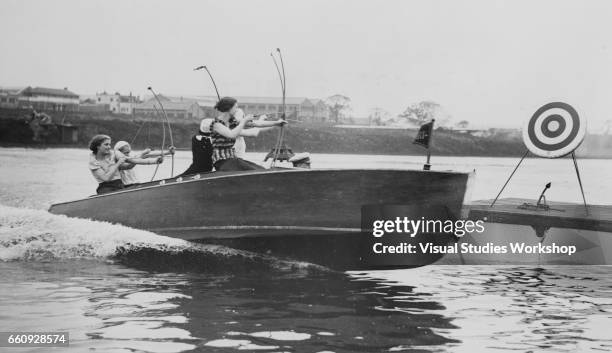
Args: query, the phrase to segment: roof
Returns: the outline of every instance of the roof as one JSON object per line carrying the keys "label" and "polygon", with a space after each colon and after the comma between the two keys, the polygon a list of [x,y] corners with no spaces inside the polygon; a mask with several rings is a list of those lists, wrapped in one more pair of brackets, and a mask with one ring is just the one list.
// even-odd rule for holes
{"label": "roof", "polygon": [[[244,96],[230,96],[237,99],[238,103],[243,105],[246,104],[282,104],[282,97],[266,97]],[[308,99],[305,97],[286,97],[286,104],[294,104],[299,105]],[[216,96],[201,96],[196,98],[199,100],[211,101],[215,103],[219,100]]]}
{"label": "roof", "polygon": [[[172,96],[166,96],[159,94],[157,95],[165,106],[166,102],[179,102],[186,103],[184,102],[192,103],[196,103],[202,107],[214,107],[217,101],[217,98],[202,96],[198,97]],[[147,101],[151,101],[155,102],[155,98],[151,96]]]}
{"label": "roof", "polygon": [[[239,104],[282,104],[282,97],[263,97],[241,96],[235,97]],[[285,104],[299,105],[308,99],[305,97],[286,97]]]}
{"label": "roof", "polygon": [[119,96],[120,102],[134,103],[138,101],[138,97],[134,96],[125,96],[121,95]]}
{"label": "roof", "polygon": [[[195,102],[204,107],[213,107],[219,99],[215,96],[164,96],[158,93],[158,96],[163,102],[167,100],[174,102]],[[231,96],[238,100],[239,105],[252,104],[273,104],[278,105],[282,104],[282,97],[265,97],[243,96]],[[314,105],[323,103],[322,99],[311,99],[304,97],[286,97],[286,105],[300,105],[306,102],[310,102]],[[148,100],[156,100],[153,96]]]}
{"label": "roof", "polygon": [[33,88],[28,86],[19,93],[26,95],[41,95],[61,97],[79,98],[78,95],[70,91],[66,87],[65,89],[61,89],[41,87],[35,87]]}
{"label": "roof", "polygon": [[[197,102],[191,101],[181,101],[177,102],[171,101],[166,101],[162,100],[164,110],[187,110],[191,109],[194,104],[197,105]],[[138,109],[147,109],[154,110],[156,106],[161,112],[159,105],[155,99],[152,99],[140,104],[138,104],[133,108]]]}
{"label": "roof", "polygon": [[19,93],[20,91],[24,89],[24,87],[0,87],[0,94],[7,95],[15,95]]}
{"label": "roof", "polygon": [[104,96],[109,96],[118,97],[119,101],[122,102],[137,102],[139,97],[135,96],[134,97],[131,93],[128,95],[122,95],[118,92],[112,93],[108,93],[105,91],[101,93],[96,93],[95,97]]}

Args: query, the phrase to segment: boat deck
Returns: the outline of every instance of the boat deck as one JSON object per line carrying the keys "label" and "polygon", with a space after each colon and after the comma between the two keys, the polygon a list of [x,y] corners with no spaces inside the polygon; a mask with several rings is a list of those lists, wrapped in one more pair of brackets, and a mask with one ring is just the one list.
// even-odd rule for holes
{"label": "boat deck", "polygon": [[475,220],[482,219],[488,222],[497,223],[525,225],[549,228],[566,228],[607,232],[612,233],[612,205],[587,205],[588,210],[587,214],[584,204],[557,202],[547,202],[550,210],[517,208],[525,203],[535,205],[537,200],[517,198],[505,198],[497,201],[494,207],[490,207],[493,200],[480,200],[464,206],[463,213],[467,218]]}

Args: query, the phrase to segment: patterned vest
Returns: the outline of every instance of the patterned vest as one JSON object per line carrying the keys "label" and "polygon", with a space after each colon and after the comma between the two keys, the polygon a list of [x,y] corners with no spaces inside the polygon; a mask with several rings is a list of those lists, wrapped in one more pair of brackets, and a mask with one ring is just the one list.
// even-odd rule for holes
{"label": "patterned vest", "polygon": [[222,120],[217,117],[213,121],[210,126],[213,150],[212,160],[213,164],[220,160],[228,159],[232,158],[236,158],[234,147],[235,139],[231,139],[219,134],[215,131],[213,127],[215,123],[219,123],[229,128],[229,129],[233,129],[240,124],[235,117],[231,116],[227,124]]}

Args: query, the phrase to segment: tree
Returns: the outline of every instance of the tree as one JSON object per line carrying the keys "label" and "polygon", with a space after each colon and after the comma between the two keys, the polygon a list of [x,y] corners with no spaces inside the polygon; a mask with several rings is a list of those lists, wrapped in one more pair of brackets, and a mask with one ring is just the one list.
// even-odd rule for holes
{"label": "tree", "polygon": [[421,125],[434,119],[436,119],[436,125],[441,126],[450,120],[450,116],[446,113],[440,104],[430,101],[421,101],[410,106],[401,114],[397,117],[408,119],[407,120],[416,125]]}
{"label": "tree", "polygon": [[470,123],[466,120],[463,120],[459,122],[455,125],[459,128],[462,129],[466,129],[469,124]]}
{"label": "tree", "polygon": [[370,122],[370,125],[376,125],[378,126],[383,125],[390,119],[391,115],[389,112],[381,108],[377,107],[376,107],[371,110],[371,111],[368,117]]}
{"label": "tree", "polygon": [[342,117],[344,117],[347,112],[351,110],[350,105],[351,101],[348,97],[338,94],[325,98],[325,103],[330,110],[330,117],[334,122],[338,123]]}

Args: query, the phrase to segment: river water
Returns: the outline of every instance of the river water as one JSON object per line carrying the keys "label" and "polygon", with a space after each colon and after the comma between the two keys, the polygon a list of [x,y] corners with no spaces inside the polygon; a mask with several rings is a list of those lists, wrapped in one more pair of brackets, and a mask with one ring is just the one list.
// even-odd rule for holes
{"label": "river water", "polygon": [[[99,352],[221,352],[244,351],[279,352],[378,352],[382,351],[439,352],[509,351],[538,352],[612,351],[612,271],[610,266],[547,266],[539,267],[435,265],[407,270],[338,273],[309,263],[291,262],[222,247],[195,244],[117,225],[53,215],[46,211],[51,203],[76,199],[95,193],[96,184],[86,168],[88,151],[82,149],[36,149],[0,148],[0,331],[69,331],[69,348],[0,348],[2,352],[94,351]],[[546,196],[551,200],[581,202],[582,198],[573,165],[570,159],[549,160],[527,159],[501,197],[537,197],[547,182],[553,183]],[[493,198],[519,160],[514,158],[433,157],[433,170],[477,171],[471,200]],[[423,156],[378,156],[313,154],[313,167],[421,169]],[[579,160],[586,200],[593,204],[612,204],[612,160]],[[182,173],[189,163],[190,152],[178,152],[174,170]],[[151,179],[154,166],[138,166],[137,172],[142,181]],[[157,172],[157,177],[169,177],[171,165],[168,159]],[[250,159],[261,160],[264,154],[252,153]]]}

